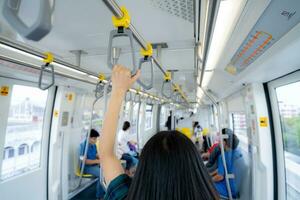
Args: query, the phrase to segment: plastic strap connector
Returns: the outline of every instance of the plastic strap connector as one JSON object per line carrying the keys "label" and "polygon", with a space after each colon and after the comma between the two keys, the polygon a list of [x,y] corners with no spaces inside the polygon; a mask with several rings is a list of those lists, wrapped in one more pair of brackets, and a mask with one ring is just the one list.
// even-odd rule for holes
{"label": "plastic strap connector", "polygon": [[[46,63],[41,66],[40,77],[39,75],[38,85],[41,90],[46,90],[48,89],[55,84],[55,74],[53,65],[51,64],[54,60],[54,57],[52,53],[48,52],[45,53],[45,58],[43,60],[44,63]],[[45,70],[51,73],[51,82],[47,85],[43,84],[43,79]]]}
{"label": "plastic strap connector", "polygon": [[45,58],[43,60],[44,63],[49,64],[53,62],[54,61],[54,57],[52,53],[50,52],[46,52],[45,54]]}
{"label": "plastic strap connector", "polygon": [[102,82],[105,80],[106,80],[106,78],[104,74],[102,73],[101,72],[98,76],[99,81]]}
{"label": "plastic strap connector", "polygon": [[125,6],[123,6],[120,8],[123,14],[124,15],[120,18],[116,17],[117,16],[112,16],[112,21],[113,25],[117,28],[121,27],[128,28],[130,24],[131,20],[130,14],[129,13]]}
{"label": "plastic strap connector", "polygon": [[140,51],[141,55],[145,57],[149,57],[153,55],[153,48],[151,43],[147,43],[147,49],[142,48]]}
{"label": "plastic strap connector", "polygon": [[180,88],[176,83],[173,87],[173,91],[176,92],[177,92],[181,89]]}
{"label": "plastic strap connector", "polygon": [[165,76],[164,77],[165,82],[167,82],[171,81],[172,77],[171,72],[166,72]]}

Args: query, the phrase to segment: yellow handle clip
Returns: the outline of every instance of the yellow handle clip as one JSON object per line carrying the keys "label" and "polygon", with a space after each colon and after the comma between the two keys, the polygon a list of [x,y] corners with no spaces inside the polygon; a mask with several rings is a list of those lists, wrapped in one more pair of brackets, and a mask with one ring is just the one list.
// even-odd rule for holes
{"label": "yellow handle clip", "polygon": [[47,52],[43,55],[45,55],[45,59],[44,57],[43,62],[48,63],[48,64],[54,61],[54,57],[52,53],[51,52]]}
{"label": "yellow handle clip", "polygon": [[98,78],[100,81],[104,81],[106,78],[104,74],[102,73],[101,72],[98,76]]}
{"label": "yellow handle clip", "polygon": [[176,83],[173,87],[174,92],[176,92],[180,90],[180,88]]}
{"label": "yellow handle clip", "polygon": [[171,80],[172,76],[171,78],[171,72],[166,72],[165,77],[164,75],[164,80],[167,82]]}
{"label": "yellow handle clip", "polygon": [[142,48],[140,52],[142,56],[152,56],[153,52],[152,44],[151,43],[147,43],[147,49]]}
{"label": "yellow handle clip", "polygon": [[113,24],[116,28],[121,27],[128,28],[130,24],[131,20],[130,14],[129,13],[127,9],[125,9],[127,8],[123,6],[120,8],[123,14],[124,15],[120,18],[115,17],[117,16],[112,16],[112,22]]}
{"label": "yellow handle clip", "polygon": [[136,94],[140,94],[141,90],[141,87],[138,87],[136,90]]}

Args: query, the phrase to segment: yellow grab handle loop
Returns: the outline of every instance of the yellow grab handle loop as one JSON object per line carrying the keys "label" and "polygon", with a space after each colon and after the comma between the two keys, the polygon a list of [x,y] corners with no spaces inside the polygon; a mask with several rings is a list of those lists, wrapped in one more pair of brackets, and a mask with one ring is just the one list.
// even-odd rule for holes
{"label": "yellow grab handle loop", "polygon": [[46,52],[45,54],[44,52],[45,58],[44,57],[43,62],[50,64],[50,63],[54,61],[54,57],[52,53],[50,52]]}
{"label": "yellow grab handle loop", "polygon": [[153,48],[151,43],[147,43],[147,49],[142,48],[140,52],[142,56],[146,56],[144,57],[148,56],[148,57],[153,55]]}
{"label": "yellow grab handle loop", "polygon": [[113,24],[116,28],[121,27],[128,28],[130,24],[131,20],[130,14],[129,13],[125,6],[123,6],[120,8],[123,14],[124,15],[120,18],[115,17],[117,16],[112,16],[112,22]]}
{"label": "yellow grab handle loop", "polygon": [[100,81],[104,81],[106,78],[104,74],[102,73],[101,72],[98,76],[98,78]]}
{"label": "yellow grab handle loop", "polygon": [[166,72],[165,77],[164,75],[164,80],[167,82],[171,80],[172,76],[171,78],[171,72]]}

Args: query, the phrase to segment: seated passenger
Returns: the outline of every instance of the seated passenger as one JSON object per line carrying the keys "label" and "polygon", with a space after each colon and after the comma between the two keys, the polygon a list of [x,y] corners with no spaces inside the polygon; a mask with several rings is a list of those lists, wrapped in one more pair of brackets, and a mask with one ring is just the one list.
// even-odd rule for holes
{"label": "seated passenger", "polygon": [[[213,181],[215,182],[215,186],[220,195],[221,196],[225,197],[229,197],[228,191],[226,186],[225,171],[223,163],[222,157],[223,156],[219,155],[217,161],[217,169],[213,172],[211,174],[213,177]],[[233,165],[234,161],[236,157],[241,155],[237,149],[232,150],[229,138],[223,140],[224,142],[224,146],[225,160],[228,174],[235,174],[235,169]],[[237,188],[235,183],[235,179],[229,179],[232,197],[235,198],[237,197],[237,192],[238,194]]]}
{"label": "seated passenger", "polygon": [[136,200],[168,200],[172,199],[183,200],[211,200],[219,198],[212,181],[194,144],[184,135],[177,131],[164,131],[156,133],[145,145],[141,153],[139,162],[135,176],[132,179],[125,174],[120,162],[114,152],[114,147],[119,116],[121,108],[122,102],[128,89],[136,82],[140,75],[140,70],[137,71],[136,75],[131,76],[131,71],[119,65],[115,65],[113,70],[112,79],[112,90],[106,114],[104,119],[102,137],[100,141],[102,165],[105,179],[108,184],[107,192],[105,196],[105,200],[121,200],[125,199]]}
{"label": "seated passenger", "polygon": [[[99,153],[98,155],[96,144],[98,136],[99,138],[99,134],[96,130],[92,129],[90,134],[88,147],[87,151],[86,158],[82,159],[85,161],[84,171],[82,171],[86,174],[91,174],[94,176],[99,178],[100,174],[100,160]],[[103,199],[103,198],[105,194],[105,190],[100,182],[100,178],[99,181],[97,183],[96,194],[96,198],[99,199]],[[80,144],[80,156],[84,156],[85,151],[86,141],[85,141]]]}
{"label": "seated passenger", "polygon": [[207,151],[207,152],[201,154],[202,159],[204,160],[208,160],[209,157],[212,152],[215,148],[216,147],[220,146],[219,145],[219,142],[217,142],[213,144]]}
{"label": "seated passenger", "polygon": [[129,140],[129,131],[131,126],[130,123],[131,122],[125,121],[123,124],[122,130],[119,133],[118,145],[117,150],[117,154],[119,158],[121,158],[123,154],[128,154],[132,156],[136,156],[137,155],[137,151],[135,147],[136,143],[135,141]]}
{"label": "seated passenger", "polygon": [[[218,165],[218,158],[221,153],[220,145],[221,144],[217,143],[211,147],[215,147],[211,149],[210,148],[210,152],[208,158],[208,162],[206,163],[206,167],[207,167],[209,172],[212,172],[216,170]],[[233,134],[232,130],[227,128],[223,128],[222,131],[222,135],[227,134],[229,137],[227,141],[229,141],[229,145],[230,149],[231,149],[235,150],[238,146],[239,142],[239,140],[235,134]]]}
{"label": "seated passenger", "polygon": [[126,174],[130,177],[131,177],[132,179],[135,174],[138,163],[138,159],[135,158],[131,156],[125,154],[124,153],[121,159],[121,160],[125,160],[126,161],[125,168],[125,174]]}

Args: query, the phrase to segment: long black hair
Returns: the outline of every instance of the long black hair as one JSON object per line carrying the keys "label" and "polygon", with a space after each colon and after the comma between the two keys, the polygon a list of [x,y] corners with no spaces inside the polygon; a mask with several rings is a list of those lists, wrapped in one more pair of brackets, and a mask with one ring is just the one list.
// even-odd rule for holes
{"label": "long black hair", "polygon": [[215,189],[212,181],[194,144],[183,134],[177,131],[162,131],[153,136],[145,145],[142,151],[136,173],[132,181],[127,198],[127,200],[202,200],[219,199],[218,195]]}

